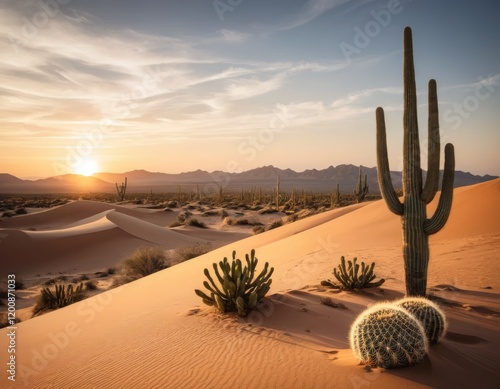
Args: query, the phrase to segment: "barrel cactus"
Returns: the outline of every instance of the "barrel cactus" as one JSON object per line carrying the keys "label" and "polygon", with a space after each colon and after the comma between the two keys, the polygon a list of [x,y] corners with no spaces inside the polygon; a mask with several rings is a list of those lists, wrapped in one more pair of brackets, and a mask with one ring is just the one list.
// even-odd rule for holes
{"label": "barrel cactus", "polygon": [[428,349],[428,343],[423,326],[416,318],[405,309],[389,303],[379,303],[363,311],[355,320],[350,331],[350,345],[357,359],[364,363],[373,367],[394,368],[409,366],[416,364],[424,358]]}
{"label": "barrel cactus", "polygon": [[437,304],[425,298],[417,297],[407,297],[396,301],[395,300],[394,304],[405,309],[415,316],[419,320],[423,327],[427,337],[429,344],[436,344],[445,333],[447,328],[447,321],[444,313]]}

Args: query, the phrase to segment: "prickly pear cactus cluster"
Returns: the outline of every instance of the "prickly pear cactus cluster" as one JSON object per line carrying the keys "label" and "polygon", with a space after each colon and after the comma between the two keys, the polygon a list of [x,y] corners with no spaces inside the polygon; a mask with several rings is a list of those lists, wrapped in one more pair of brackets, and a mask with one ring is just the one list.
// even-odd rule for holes
{"label": "prickly pear cactus cluster", "polygon": [[251,255],[245,254],[246,264],[244,268],[241,260],[236,258],[236,251],[232,252],[232,262],[230,263],[226,257],[218,263],[214,263],[213,267],[219,287],[210,274],[209,270],[205,268],[204,273],[208,280],[203,284],[210,293],[210,296],[198,289],[194,290],[196,294],[201,297],[204,303],[210,306],[214,306],[223,313],[228,312],[238,312],[238,315],[244,317],[252,310],[256,307],[258,302],[264,297],[269,290],[272,281],[271,276],[274,270],[266,261],[262,271],[257,276],[255,271],[257,266],[258,260],[255,256],[255,250],[251,250]]}
{"label": "prickly pear cactus cluster", "polygon": [[418,320],[414,316],[404,309],[389,303],[380,303],[369,308],[360,314],[351,327],[350,336],[350,344],[356,358],[367,365],[385,368],[394,368],[414,365],[423,359],[428,349],[428,344],[424,329]]}
{"label": "prickly pear cactus cluster", "polygon": [[407,297],[393,303],[405,309],[415,316],[420,322],[424,328],[429,344],[436,344],[445,333],[447,328],[447,321],[444,313],[437,304],[425,298],[417,297]]}

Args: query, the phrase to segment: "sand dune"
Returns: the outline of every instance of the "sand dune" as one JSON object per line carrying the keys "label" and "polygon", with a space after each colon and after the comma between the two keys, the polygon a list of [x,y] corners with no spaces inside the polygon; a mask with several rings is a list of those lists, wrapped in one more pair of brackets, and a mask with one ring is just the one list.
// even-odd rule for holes
{"label": "sand dune", "polygon": [[[456,190],[452,213],[446,228],[431,239],[430,291],[450,302],[443,306],[450,322],[448,336],[430,351],[428,357],[416,367],[394,370],[375,369],[369,373],[358,365],[346,342],[349,326],[360,311],[376,301],[396,298],[404,293],[400,219],[389,212],[382,201],[344,208],[318,215],[236,242],[207,254],[81,302],[19,324],[17,329],[19,364],[16,384],[11,384],[2,376],[7,388],[180,388],[451,388],[462,387],[495,388],[500,377],[496,364],[498,360],[500,312],[499,293],[500,234],[498,198],[500,179],[492,182]],[[203,268],[236,250],[241,255],[255,247],[260,261],[269,261],[275,268],[272,289],[262,305],[246,319],[218,315],[212,308],[204,306],[194,292],[204,281]],[[376,274],[387,279],[382,292],[377,289],[359,293],[332,294],[317,288],[320,280],[328,278],[340,255],[357,256],[364,260],[377,260]],[[119,227],[97,232],[100,236],[110,233],[132,234],[149,226],[131,222],[126,215],[109,212],[105,217],[117,226],[130,227],[128,232]],[[320,304],[320,296],[327,296],[346,305],[347,309],[336,309]],[[0,331],[0,350],[7,350],[7,328]],[[15,238],[20,239],[25,232],[13,231]],[[481,290],[484,285],[492,286],[493,290]]]}
{"label": "sand dune", "polygon": [[[129,215],[139,213],[122,208],[120,213],[111,208],[88,217],[90,213],[103,209],[98,202],[86,202],[79,204],[75,202],[78,206],[65,206],[35,214],[24,216],[29,221],[24,221],[24,225],[47,225],[42,222],[41,216],[46,215],[51,228],[40,230],[26,230],[0,229],[3,237],[0,247],[0,256],[2,263],[0,277],[5,278],[6,274],[13,273],[25,276],[61,272],[67,273],[96,271],[114,265],[138,247],[156,245],[166,249],[189,246],[208,242],[202,239],[181,234]],[[65,228],[54,228],[54,226],[69,220],[73,221]],[[87,218],[74,222],[75,216]],[[77,208],[76,214],[71,213]]]}
{"label": "sand dune", "polygon": [[71,224],[78,223],[87,218],[92,218],[103,212],[111,210],[144,220],[157,225],[166,226],[170,224],[175,218],[173,214],[159,210],[155,210],[140,208],[131,209],[125,206],[118,205],[86,200],[80,200],[71,202],[67,204],[24,216],[7,219],[2,220],[0,226],[4,228],[27,229],[31,228],[42,229],[53,229],[64,228]]}

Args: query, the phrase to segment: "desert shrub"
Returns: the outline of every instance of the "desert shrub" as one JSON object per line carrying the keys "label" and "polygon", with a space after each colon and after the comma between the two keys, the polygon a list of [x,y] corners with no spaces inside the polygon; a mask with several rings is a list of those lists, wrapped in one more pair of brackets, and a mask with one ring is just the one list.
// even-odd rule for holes
{"label": "desert shrub", "polygon": [[71,284],[67,285],[59,284],[55,285],[54,289],[47,288],[43,288],[37,299],[35,307],[33,309],[33,317],[43,312],[48,310],[61,308],[81,300],[85,297],[83,290],[83,282],[78,287],[74,288]]}
{"label": "desert shrub", "polygon": [[85,286],[86,290],[95,290],[97,289],[97,285],[93,280],[89,280],[85,282]]}
{"label": "desert shrub", "polygon": [[132,277],[122,275],[118,275],[113,278],[109,287],[109,289],[113,289],[119,286],[124,285],[135,280],[135,278],[130,278]]}
{"label": "desert shrub", "polygon": [[361,263],[361,274],[358,275],[360,269],[360,265],[356,263],[357,258],[354,258],[353,261],[348,261],[348,265],[346,267],[346,262],[344,256],[342,256],[340,265],[336,268],[333,269],[333,274],[339,283],[330,280],[322,281],[321,285],[330,287],[336,289],[347,289],[351,290],[358,289],[376,287],[381,285],[385,282],[384,278],[372,283],[376,276],[373,271],[374,270],[375,262],[374,262],[369,266],[362,262]]}
{"label": "desert shrub", "polygon": [[222,219],[226,218],[229,214],[228,213],[225,209],[223,209],[219,211],[219,215],[221,218]]}
{"label": "desert shrub", "polygon": [[108,267],[106,271],[107,274],[110,275],[114,275],[116,273],[116,269],[113,267]]}
{"label": "desert shrub", "polygon": [[184,211],[186,212],[179,213],[177,216],[177,221],[180,223],[184,223],[191,215],[192,217],[192,213],[188,211]]}
{"label": "desert shrub", "polygon": [[333,308],[336,308],[347,309],[347,308],[343,303],[339,303],[335,302],[329,297],[321,297],[320,302],[324,305],[329,306]]}
{"label": "desert shrub", "polygon": [[256,235],[260,233],[265,232],[265,228],[262,226],[257,225],[255,226],[254,226],[252,230],[254,235]]}
{"label": "desert shrub", "polygon": [[274,208],[270,207],[265,207],[258,211],[259,214],[270,214],[278,212],[278,210]]}
{"label": "desert shrub", "polygon": [[201,228],[208,228],[205,223],[199,221],[195,218],[190,218],[189,220],[188,218],[187,224],[190,226]]}
{"label": "desert shrub", "polygon": [[234,225],[251,226],[255,226],[262,225],[262,224],[258,219],[252,218],[249,219],[245,218],[240,219],[240,218],[227,217],[224,219],[224,223],[228,225]]}
{"label": "desert shrub", "polygon": [[4,328],[13,325],[13,324],[21,322],[21,319],[20,319],[16,317],[13,321],[15,323],[9,322],[13,319],[9,319],[7,313],[2,313],[4,314],[0,314],[0,328]]}
{"label": "desert shrub", "polygon": [[162,249],[155,247],[148,247],[144,248],[141,248],[137,250],[128,258],[123,262],[122,270],[124,274],[132,279],[137,279],[149,275],[166,268],[166,255]]}
{"label": "desert shrub", "polygon": [[44,285],[47,286],[51,286],[55,284],[56,284],[57,280],[55,278],[51,278],[53,279],[50,279],[44,282]]}
{"label": "desert shrub", "polygon": [[224,217],[223,223],[227,225],[231,225],[230,226],[234,224],[235,223],[235,219],[231,217],[226,217],[225,219]]}
{"label": "desert shrub", "polygon": [[[271,266],[269,270],[269,262],[265,263],[264,268],[257,277],[255,272],[258,260],[255,256],[255,250],[251,249],[251,255],[245,254],[246,264],[244,268],[240,259],[236,259],[236,251],[232,252],[232,262],[230,263],[225,256],[218,264],[214,262],[213,267],[219,286],[215,282],[211,276],[209,270],[205,268],[204,273],[208,280],[203,283],[204,287],[211,293],[208,295],[197,288],[195,292],[202,300],[206,304],[210,306],[214,306],[223,313],[228,312],[237,312],[239,316],[244,317],[255,308],[257,304],[265,295],[269,291],[272,281],[271,276],[274,270]],[[216,267],[220,266],[220,270]]]}
{"label": "desert shrub", "polygon": [[25,283],[23,279],[19,277],[16,277],[15,282],[15,290],[18,290],[25,289]]}
{"label": "desert shrub", "polygon": [[205,244],[198,244],[191,246],[185,247],[181,247],[174,250],[172,254],[170,254],[170,259],[171,263],[179,263],[196,257],[205,254],[213,249],[211,243],[207,243]]}
{"label": "desert shrub", "polygon": [[282,226],[283,224],[282,220],[276,220],[272,222],[266,227],[266,231],[268,231]]}
{"label": "desert shrub", "polygon": [[18,215],[23,215],[27,214],[27,211],[23,208],[18,208],[15,210],[15,214]]}

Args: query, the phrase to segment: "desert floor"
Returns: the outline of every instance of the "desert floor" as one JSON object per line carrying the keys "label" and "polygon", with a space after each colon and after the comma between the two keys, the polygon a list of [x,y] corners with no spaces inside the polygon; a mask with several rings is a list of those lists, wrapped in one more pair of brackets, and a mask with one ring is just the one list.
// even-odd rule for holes
{"label": "desert floor", "polygon": [[[499,381],[500,325],[500,180],[456,189],[450,218],[443,230],[430,237],[431,257],[428,276],[428,293],[438,298],[449,320],[448,332],[442,341],[431,348],[426,358],[416,366],[402,369],[366,369],[355,360],[347,339],[350,326],[360,312],[377,301],[402,297],[405,291],[400,219],[389,212],[383,201],[366,202],[314,215],[253,236],[251,224],[258,222],[267,225],[286,215],[230,211],[228,217],[249,219],[249,225],[238,225],[220,217],[219,210],[205,216],[197,209],[192,210],[193,216],[207,225],[209,229],[187,226],[168,228],[183,210],[177,209],[170,212],[127,205],[114,205],[89,201],[77,201],[52,209],[3,220],[0,224],[1,280],[11,273],[21,274],[28,288],[20,292],[16,301],[22,321],[16,327],[16,383],[9,382],[5,368],[0,375],[1,386],[8,388],[281,388],[496,388]],[[266,260],[275,268],[271,290],[256,310],[246,318],[219,314],[211,307],[205,306],[194,292],[206,280],[202,270],[236,250],[240,258],[255,248],[261,266]],[[118,264],[126,255],[138,247],[157,246],[173,252],[180,247],[191,247],[200,244],[211,244],[212,251],[131,283],[107,291],[114,275],[99,277],[96,273]],[[41,283],[58,276],[74,277],[86,273],[98,283],[98,289],[92,297],[64,308],[33,318],[28,317]],[[354,292],[335,292],[319,285],[321,281],[330,278],[342,255],[367,262],[376,261],[376,276],[387,280],[381,287]],[[5,365],[8,360],[9,327],[0,330],[0,362]],[[329,307],[320,302],[325,297],[344,305],[346,309]],[[430,215],[437,204],[438,195],[427,211]]]}

